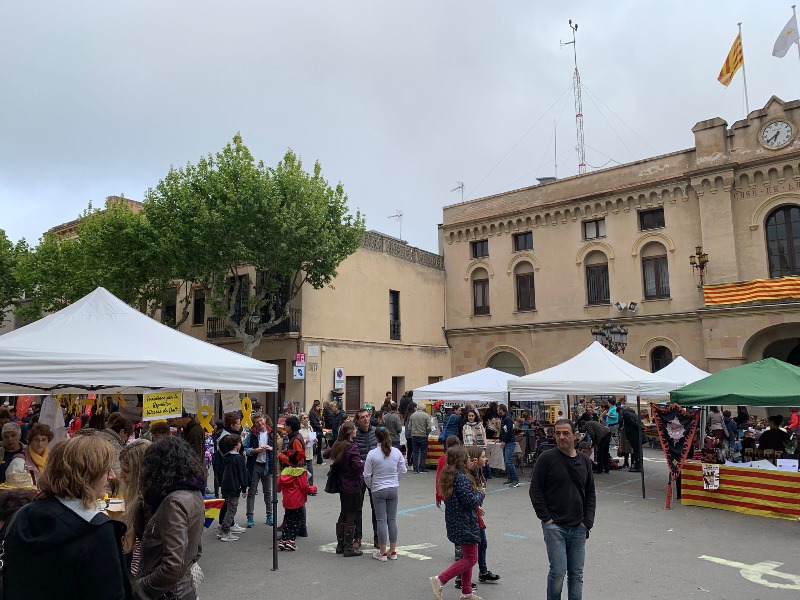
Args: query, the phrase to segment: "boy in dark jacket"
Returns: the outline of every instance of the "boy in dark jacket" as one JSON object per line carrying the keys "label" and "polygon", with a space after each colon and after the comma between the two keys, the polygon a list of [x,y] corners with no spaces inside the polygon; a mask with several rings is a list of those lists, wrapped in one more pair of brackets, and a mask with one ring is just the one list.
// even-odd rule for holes
{"label": "boy in dark jacket", "polygon": [[317,487],[308,484],[308,475],[306,469],[299,465],[299,453],[290,453],[288,457],[290,465],[283,469],[277,483],[277,490],[283,494],[283,504],[285,511],[285,525],[278,546],[279,550],[286,550],[293,551],[297,549],[295,542],[298,532],[305,529],[305,514],[304,507],[307,501],[308,493],[317,493]]}
{"label": "boy in dark jacket", "polygon": [[241,444],[241,437],[237,434],[230,434],[220,439],[219,446],[222,453],[223,473],[221,487],[222,495],[226,503],[226,513],[222,523],[219,539],[225,542],[238,541],[239,537],[232,534],[231,530],[238,507],[239,495],[243,498],[247,496],[248,484],[247,472],[244,457],[240,454]]}

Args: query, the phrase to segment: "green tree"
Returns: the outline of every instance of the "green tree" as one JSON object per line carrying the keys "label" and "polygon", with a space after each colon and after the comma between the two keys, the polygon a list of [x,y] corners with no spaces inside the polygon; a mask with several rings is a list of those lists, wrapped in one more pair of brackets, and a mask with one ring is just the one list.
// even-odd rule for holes
{"label": "green tree", "polygon": [[[147,193],[143,211],[155,234],[171,250],[177,278],[202,284],[206,289],[206,302],[213,314],[224,318],[226,326],[244,344],[243,353],[251,357],[266,330],[289,316],[290,304],[305,283],[316,289],[329,284],[335,276],[338,265],[360,246],[364,232],[364,220],[359,212],[349,214],[346,195],[341,183],[332,188],[322,176],[319,163],[315,164],[312,173],[305,172],[301,161],[290,149],[275,168],[267,168],[262,161],[257,162],[238,134],[221,151],[181,168],[171,168],[166,177]],[[249,266],[255,271],[254,281],[243,275]]]}
{"label": "green tree", "polygon": [[27,245],[23,239],[15,246],[8,238],[4,230],[0,229],[0,324],[5,320],[6,316],[13,308],[20,296],[22,291],[17,276],[17,267],[19,256],[27,252]]}
{"label": "green tree", "polygon": [[[152,316],[176,288],[170,276],[172,266],[167,250],[155,237],[143,215],[133,212],[125,202],[110,204],[105,210],[97,210],[90,205],[81,216],[75,237],[62,237],[50,232],[44,235],[37,247],[18,260],[17,275],[30,300],[18,309],[23,318],[36,318],[45,313],[58,311],[81,298],[99,286],[104,287],[131,306],[145,310]],[[183,321],[188,315],[188,309],[184,304]]]}

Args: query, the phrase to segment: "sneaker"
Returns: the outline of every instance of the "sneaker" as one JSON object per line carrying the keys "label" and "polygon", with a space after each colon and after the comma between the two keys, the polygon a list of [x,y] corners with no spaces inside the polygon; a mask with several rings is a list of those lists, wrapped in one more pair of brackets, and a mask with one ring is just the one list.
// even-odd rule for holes
{"label": "sneaker", "polygon": [[246,529],[237,524],[234,523],[231,527],[230,531],[233,533],[242,533],[246,531]]}
{"label": "sneaker", "polygon": [[461,594],[460,598],[462,600],[484,600],[480,597],[473,593],[466,595]]}
{"label": "sneaker", "polygon": [[372,553],[372,558],[379,561],[383,562],[387,562],[388,558],[388,555],[380,552],[381,551],[377,550]]}
{"label": "sneaker", "polygon": [[247,521],[246,526],[248,528],[253,528],[254,526],[254,521],[253,517],[247,517]]}
{"label": "sneaker", "polygon": [[297,549],[296,542],[292,540],[288,540],[284,542],[284,549],[288,551],[296,551]]}
{"label": "sneaker", "polygon": [[[461,577],[459,576],[455,578],[455,583],[454,587],[457,589],[461,589],[462,585]],[[472,587],[473,591],[477,589],[477,585],[474,583],[472,583]]]}
{"label": "sneaker", "polygon": [[[392,552],[387,555],[389,560],[398,560],[398,556],[397,552]],[[799,520],[800,522],[800,519],[798,519]]]}
{"label": "sneaker", "polygon": [[225,542],[238,541],[240,538],[236,536],[231,533],[226,533],[228,534],[219,534],[219,537],[220,541]]}
{"label": "sneaker", "polygon": [[273,517],[272,515],[266,517],[266,524],[269,525],[273,525],[274,522]]}
{"label": "sneaker", "polygon": [[520,482],[517,480],[514,481],[510,483],[509,488],[515,488],[520,486]]}
{"label": "sneaker", "polygon": [[283,540],[279,540],[278,543],[278,549],[281,551],[286,550],[285,544],[287,543]]}
{"label": "sneaker", "polygon": [[439,580],[437,576],[433,576],[429,578],[433,594],[434,600],[442,600],[443,587]]}
{"label": "sneaker", "polygon": [[495,582],[500,579],[500,576],[495,574],[490,571],[485,572],[487,573],[479,573],[479,582],[483,583],[490,582]]}

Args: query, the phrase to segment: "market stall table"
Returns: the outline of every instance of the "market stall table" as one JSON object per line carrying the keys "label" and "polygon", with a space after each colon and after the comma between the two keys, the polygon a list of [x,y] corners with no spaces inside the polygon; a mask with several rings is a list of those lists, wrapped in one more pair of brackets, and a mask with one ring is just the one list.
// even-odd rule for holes
{"label": "market stall table", "polygon": [[695,461],[686,461],[681,474],[681,501],[683,505],[700,506],[776,518],[793,519],[800,518],[800,473],[777,470],[766,470],[749,467],[740,467],[719,465],[719,489],[704,489],[702,463]]}

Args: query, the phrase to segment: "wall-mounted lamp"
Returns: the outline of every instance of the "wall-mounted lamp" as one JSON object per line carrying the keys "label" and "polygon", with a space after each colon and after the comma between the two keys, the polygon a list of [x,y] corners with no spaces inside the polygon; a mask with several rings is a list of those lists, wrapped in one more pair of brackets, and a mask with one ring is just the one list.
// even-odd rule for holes
{"label": "wall-mounted lamp", "polygon": [[623,302],[616,302],[614,305],[618,311],[622,312],[624,311],[635,312],[638,305],[636,302],[632,301],[627,303]]}
{"label": "wall-mounted lamp", "polygon": [[703,286],[705,281],[705,274],[707,266],[709,262],[708,254],[704,253],[701,245],[695,246],[695,254],[690,256],[690,264],[692,267],[693,271],[698,270],[699,271],[700,281],[699,287]]}

